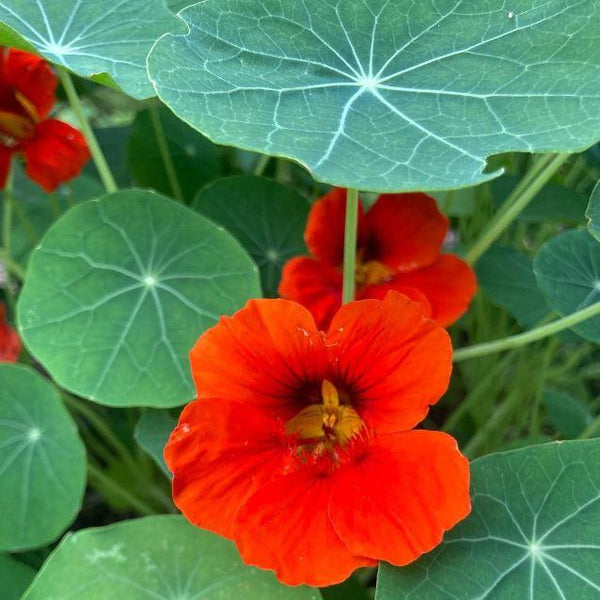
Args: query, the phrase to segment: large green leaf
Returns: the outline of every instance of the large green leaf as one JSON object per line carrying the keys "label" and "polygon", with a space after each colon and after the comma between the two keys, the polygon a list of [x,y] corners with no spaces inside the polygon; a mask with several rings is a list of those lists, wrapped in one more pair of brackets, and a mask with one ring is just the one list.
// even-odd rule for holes
{"label": "large green leaf", "polygon": [[588,220],[588,228],[591,234],[600,242],[600,182],[598,182],[593,191],[590,200],[586,213],[586,217]]}
{"label": "large green leaf", "polygon": [[307,201],[295,191],[269,179],[250,176],[236,176],[220,180],[201,191],[194,206],[199,212],[224,227],[238,239],[250,254],[260,269],[265,296],[276,297],[282,268],[286,261],[293,257],[306,253],[303,234],[310,206]]}
{"label": "large green leaf", "polygon": [[0,554],[0,597],[4,600],[19,600],[35,575],[35,571],[30,567],[14,559],[10,555]]}
{"label": "large green leaf", "polygon": [[0,363],[0,490],[0,550],[19,550],[41,546],[51,542],[71,523],[81,506],[86,474],[85,451],[74,423],[65,409],[55,388],[50,383],[28,367]]}
{"label": "large green leaf", "polygon": [[548,444],[485,457],[472,463],[472,514],[448,534],[441,546],[410,567],[398,568],[381,565],[376,600],[597,600],[600,592],[600,570],[598,566],[600,527],[600,441],[580,441]]}
{"label": "large green leaf", "polygon": [[148,453],[167,476],[172,476],[166,465],[163,454],[164,449],[171,433],[177,425],[177,418],[171,414],[171,411],[155,409],[146,409],[140,418],[135,430],[135,438],[142,448]]}
{"label": "large green leaf", "polygon": [[538,288],[534,274],[532,260],[514,248],[494,246],[482,256],[476,267],[476,271],[479,284],[489,297],[493,303],[505,308],[519,323],[522,327],[529,328],[534,326],[551,312],[543,295]]}
{"label": "large green leaf", "polygon": [[161,37],[149,55],[149,73],[159,96],[175,113],[217,142],[292,158],[306,165],[320,181],[366,190],[379,191],[452,188],[479,183],[500,173],[484,174],[487,156],[505,151],[571,151],[588,147],[600,137],[600,91],[599,0],[524,0],[512,6],[504,0],[301,0],[292,3],[277,0],[205,0],[178,13],[190,30]]}
{"label": "large green leaf", "polygon": [[149,191],[132,190],[120,192],[75,207],[53,226],[31,258],[28,275],[18,306],[18,323],[25,344],[62,386],[84,397],[112,406],[177,406],[191,400],[194,394],[186,356],[199,335],[222,315],[234,312],[250,298],[260,295],[258,270],[241,247],[230,235],[193,211]]}
{"label": "large green leaf", "polygon": [[113,81],[130,95],[136,98],[146,98],[153,95],[152,87],[147,78],[145,63],[146,56],[152,45],[161,35],[178,27],[178,21],[166,7],[163,0],[117,0],[109,4],[95,0],[0,0],[0,20],[6,27],[0,28],[0,43],[32,48],[48,60],[66,68],[83,77],[96,78],[105,83]]}
{"label": "large green leaf", "polygon": [[[600,243],[585,231],[568,231],[552,239],[541,248],[534,260],[534,271],[539,286],[546,296],[552,309],[561,316],[566,316],[600,301]],[[572,328],[581,336],[591,341],[600,342],[600,317],[593,317]]]}
{"label": "large green leaf", "polygon": [[[185,199],[191,201],[199,189],[208,182],[220,176],[220,168],[216,146],[175,116],[167,109],[163,107],[138,112],[134,122],[127,149],[127,161],[137,184],[173,196],[175,192],[168,176],[157,136],[164,135],[175,172],[174,174]],[[157,132],[155,118],[161,131]]]}
{"label": "large green leaf", "polygon": [[287,587],[278,583],[272,574],[243,565],[232,542],[195,528],[178,516],[157,516],[123,522],[102,528],[84,530],[66,537],[44,565],[22,600],[60,600],[72,597],[75,589],[78,597],[87,600],[234,600],[320,600],[319,591],[304,587]]}

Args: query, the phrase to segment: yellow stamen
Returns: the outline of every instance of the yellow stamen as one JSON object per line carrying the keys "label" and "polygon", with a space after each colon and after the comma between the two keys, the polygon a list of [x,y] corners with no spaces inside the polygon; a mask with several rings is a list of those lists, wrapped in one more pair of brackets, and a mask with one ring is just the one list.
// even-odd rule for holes
{"label": "yellow stamen", "polygon": [[358,256],[355,273],[355,281],[357,286],[377,285],[386,282],[392,277],[392,271],[383,264],[379,262],[375,261],[362,262]]}
{"label": "yellow stamen", "polygon": [[16,99],[23,108],[27,114],[34,123],[39,123],[40,119],[39,114],[35,105],[20,92],[16,90],[15,95]]}
{"label": "yellow stamen", "polygon": [[0,133],[18,140],[29,137],[33,132],[33,125],[29,119],[6,111],[0,111]]}

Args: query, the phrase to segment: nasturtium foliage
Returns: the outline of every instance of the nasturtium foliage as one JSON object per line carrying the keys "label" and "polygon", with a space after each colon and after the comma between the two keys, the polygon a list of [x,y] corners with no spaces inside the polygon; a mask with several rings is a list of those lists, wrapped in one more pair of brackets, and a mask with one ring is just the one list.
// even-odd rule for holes
{"label": "nasturtium foliage", "polygon": [[473,513],[446,535],[441,546],[412,565],[401,569],[382,564],[378,581],[377,600],[473,600],[535,600],[597,599],[600,588],[600,572],[598,568],[598,541],[600,534],[600,441],[591,440],[547,444],[484,457],[471,463]]}
{"label": "nasturtium foliage", "polygon": [[188,366],[188,352],[200,334],[215,323],[220,315],[235,312],[250,298],[260,296],[258,270],[238,242],[222,229],[184,206],[149,191],[129,190],[84,203],[72,209],[51,228],[31,257],[27,279],[19,300],[18,319],[21,335],[30,352],[42,363],[61,386],[83,397],[111,406],[176,406],[193,399],[194,391]]}
{"label": "nasturtium foliage", "polygon": [[565,392],[550,388],[543,391],[543,400],[547,415],[548,420],[557,432],[562,436],[568,439],[576,438],[583,433],[593,420],[593,418],[588,408],[581,402],[569,394]]}
{"label": "nasturtium foliage", "polygon": [[0,20],[4,26],[0,30],[0,45],[20,46],[28,50],[32,49],[51,62],[66,68],[83,77],[95,79],[103,83],[115,83],[128,94],[139,99],[151,97],[154,93],[146,75],[145,59],[153,43],[164,33],[177,29],[180,25],[174,16],[166,7],[163,0],[128,0],[108,4],[94,0],[0,0]]}
{"label": "nasturtium foliage", "polygon": [[[186,201],[191,201],[200,188],[220,175],[219,156],[215,145],[175,116],[165,107],[155,107],[137,113],[132,129],[127,149],[127,160],[131,171],[138,185],[152,188],[167,195],[177,197],[179,192]],[[160,144],[164,136],[167,146],[164,150],[168,153],[173,166],[172,181],[165,167],[165,161]]]}
{"label": "nasturtium foliage", "polygon": [[149,75],[160,98],[178,115],[217,142],[291,158],[305,165],[319,181],[370,191],[391,191],[447,189],[480,183],[500,173],[484,173],[488,155],[509,151],[571,151],[585,148],[600,138],[600,72],[599,21],[600,0],[528,0],[512,7],[503,0],[374,0],[302,0],[294,3],[277,0],[205,0],[179,12],[189,31],[167,34],[158,41],[148,57]]}
{"label": "nasturtium foliage", "polygon": [[0,554],[0,597],[4,600],[19,600],[35,575],[35,571],[27,565],[13,558],[7,554]]}
{"label": "nasturtium foliage", "polygon": [[0,490],[0,551],[29,549],[45,545],[57,538],[72,521],[81,507],[86,475],[85,449],[78,435],[76,426],[64,406],[56,389],[52,384],[30,368],[18,365],[0,364]]}
{"label": "nasturtium foliage", "polygon": [[481,257],[476,266],[476,272],[479,284],[493,303],[506,309],[518,322],[522,327],[528,328],[535,326],[551,312],[547,302],[538,288],[533,270],[533,263],[531,259],[514,248],[494,246]]}
{"label": "nasturtium foliage", "polygon": [[87,600],[105,600],[109,598],[133,600],[190,600],[204,598],[212,600],[229,600],[235,598],[249,600],[321,600],[318,590],[303,587],[287,588],[278,583],[273,574],[244,566],[233,543],[208,532],[193,527],[181,517],[164,515],[122,522],[108,527],[85,530],[66,536],[47,561],[22,600],[62,600],[77,590],[79,595]]}
{"label": "nasturtium foliage", "polygon": [[586,213],[586,216],[588,220],[588,228],[591,234],[600,242],[600,182],[598,182],[593,191],[590,200]]}
{"label": "nasturtium foliage", "polygon": [[[600,301],[600,242],[591,236],[586,230],[565,232],[551,239],[538,252],[534,261],[534,270],[538,285],[546,296],[552,309],[561,316],[566,316]],[[574,331],[589,341],[600,342],[600,317],[593,317],[573,327]]]}
{"label": "nasturtium foliage", "polygon": [[163,454],[164,449],[171,433],[175,428],[177,424],[177,418],[170,413],[172,411],[155,409],[146,409],[139,420],[135,430],[135,438],[140,445],[153,459],[166,475],[171,476],[170,472],[166,465]]}
{"label": "nasturtium foliage", "polygon": [[266,296],[275,297],[283,266],[291,257],[306,254],[303,233],[310,206],[306,200],[295,191],[272,180],[260,177],[248,176],[236,176],[220,180],[202,190],[195,201],[194,208],[199,212],[222,226],[237,238],[250,254],[260,269],[263,289]]}

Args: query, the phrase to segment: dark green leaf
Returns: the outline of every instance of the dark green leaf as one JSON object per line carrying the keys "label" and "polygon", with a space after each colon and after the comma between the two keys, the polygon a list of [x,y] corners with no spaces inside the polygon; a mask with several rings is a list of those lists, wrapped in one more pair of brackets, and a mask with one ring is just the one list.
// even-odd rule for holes
{"label": "dark green leaf", "polygon": [[592,193],[586,213],[586,217],[588,220],[588,228],[591,234],[600,242],[600,182],[597,183]]}
{"label": "dark green leaf", "polygon": [[600,591],[600,571],[598,567],[598,540],[600,536],[600,441],[587,441],[553,443],[485,457],[472,463],[472,488],[473,512],[467,519],[447,534],[441,546],[412,565],[402,568],[381,565],[376,600],[596,600]]}
{"label": "dark green leaf", "polygon": [[149,191],[132,190],[120,192],[75,207],[53,226],[31,258],[29,272],[18,306],[18,321],[22,336],[31,353],[41,361],[60,385],[83,397],[112,406],[145,406],[164,407],[181,405],[193,398],[194,392],[188,365],[188,353],[200,334],[215,323],[220,315],[233,313],[250,298],[260,296],[258,270],[238,243],[227,233],[191,210]]}
{"label": "dark green leaf", "polygon": [[108,527],[84,530],[66,537],[50,557],[22,600],[60,600],[70,597],[76,589],[78,597],[87,600],[201,600],[320,600],[319,591],[304,587],[287,587],[278,583],[272,574],[243,565],[233,543],[208,532],[196,529],[179,516],[157,516],[122,522]]}
{"label": "dark green leaf", "polygon": [[81,507],[86,475],[85,449],[78,435],[75,424],[64,407],[55,387],[30,368],[16,365],[0,364],[0,490],[0,550],[20,550],[42,546],[54,540],[70,524]]}
{"label": "dark green leaf", "polygon": [[201,191],[193,207],[202,214],[224,227],[238,239],[250,254],[260,269],[263,288],[266,296],[275,297],[283,266],[290,258],[306,253],[303,237],[304,229],[310,206],[307,201],[295,191],[269,179],[250,176],[236,176],[220,180]]}
{"label": "dark green leaf", "polygon": [[168,440],[171,433],[177,424],[177,418],[171,415],[169,410],[146,409],[142,415],[135,429],[135,437],[137,441],[154,460],[167,476],[171,476],[170,472],[166,465],[163,455],[164,448]]}
{"label": "dark green leaf", "polygon": [[568,394],[557,390],[548,389],[544,391],[543,399],[549,421],[557,432],[567,439],[577,438],[587,427],[592,422],[593,418],[586,406]]}
{"label": "dark green leaf", "polygon": [[28,586],[35,575],[35,571],[30,567],[5,554],[0,554],[0,597],[4,600],[19,600],[21,596]]}
{"label": "dark green leaf", "polygon": [[494,246],[483,255],[476,267],[476,272],[480,286],[494,303],[504,308],[525,328],[533,327],[549,314],[550,310],[543,294],[539,291],[533,271],[533,264],[531,259],[517,250],[512,248]]}
{"label": "dark green leaf", "polygon": [[[97,127],[94,131],[112,174],[119,188],[132,187],[133,180],[127,164],[127,144],[132,131],[130,126]],[[99,177],[94,162],[90,161],[86,166],[84,172],[89,173],[99,179]]]}

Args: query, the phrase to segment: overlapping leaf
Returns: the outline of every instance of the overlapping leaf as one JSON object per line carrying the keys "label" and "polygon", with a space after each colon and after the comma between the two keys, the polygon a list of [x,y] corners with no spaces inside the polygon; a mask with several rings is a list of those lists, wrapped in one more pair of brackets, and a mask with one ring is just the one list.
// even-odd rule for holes
{"label": "overlapping leaf", "polygon": [[0,597],[4,600],[19,600],[33,578],[36,572],[30,567],[16,560],[9,555],[5,554],[0,554]]}
{"label": "overlapping leaf", "polygon": [[0,28],[0,44],[22,46],[27,49],[32,48],[51,62],[65,67],[83,77],[98,78],[105,83],[112,80],[126,92],[136,98],[146,98],[153,95],[152,87],[147,79],[145,65],[146,56],[153,43],[164,33],[177,29],[179,23],[161,0],[117,0],[109,4],[95,0],[0,0],[0,22],[7,27]]}
{"label": "overlapping leaf", "polygon": [[217,142],[292,158],[306,165],[318,180],[343,186],[375,191],[454,188],[481,182],[495,175],[483,173],[488,155],[507,151],[580,150],[600,138],[600,45],[599,0],[526,0],[511,7],[503,0],[305,0],[292,2],[277,0],[206,0],[180,12],[190,31],[163,36],[149,55],[149,72],[158,94],[175,113]]}
{"label": "overlapping leaf", "polygon": [[167,476],[171,476],[170,472],[167,467],[163,455],[164,449],[171,433],[177,424],[177,418],[171,414],[170,410],[146,409],[140,418],[135,430],[135,437],[137,441],[154,460]]}
{"label": "overlapping leaf", "polygon": [[250,298],[260,296],[258,270],[236,240],[220,228],[187,208],[151,192],[133,190],[121,192],[75,207],[53,226],[32,256],[27,279],[19,301],[18,318],[21,334],[28,348],[44,365],[60,385],[84,397],[112,406],[174,406],[183,404],[194,397],[187,355],[199,335],[222,315],[234,312]]}

